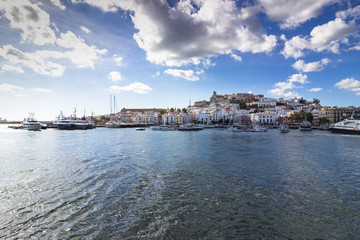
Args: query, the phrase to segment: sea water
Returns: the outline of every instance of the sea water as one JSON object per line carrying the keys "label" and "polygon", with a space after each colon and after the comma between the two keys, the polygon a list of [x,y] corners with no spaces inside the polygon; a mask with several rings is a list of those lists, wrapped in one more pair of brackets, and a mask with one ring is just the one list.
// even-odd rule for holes
{"label": "sea water", "polygon": [[145,130],[100,128],[82,131],[64,131],[49,129],[37,132],[9,129],[4,124],[0,128],[0,239],[139,239],[300,239],[360,239],[360,137],[335,134],[325,131],[302,132],[292,129],[287,135],[271,129],[265,133],[243,132],[233,132],[216,129],[205,129],[197,132],[159,131]]}

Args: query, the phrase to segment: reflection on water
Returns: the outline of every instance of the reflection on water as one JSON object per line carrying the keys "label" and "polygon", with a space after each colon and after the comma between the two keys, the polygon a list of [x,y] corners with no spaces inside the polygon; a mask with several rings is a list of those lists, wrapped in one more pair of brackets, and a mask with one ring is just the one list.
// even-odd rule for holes
{"label": "reflection on water", "polygon": [[89,239],[112,238],[218,239],[228,238],[261,239],[265,238],[288,239],[355,239],[360,238],[360,160],[359,137],[338,135],[319,131],[305,133],[295,130],[287,134],[281,134],[274,130],[263,133],[245,133],[208,129],[198,132],[157,132],[149,130],[139,132],[134,129],[97,129],[86,131],[59,131],[51,129],[39,132],[28,132],[20,130],[9,130],[0,126],[0,213],[0,238],[12,239],[25,238],[85,238]]}

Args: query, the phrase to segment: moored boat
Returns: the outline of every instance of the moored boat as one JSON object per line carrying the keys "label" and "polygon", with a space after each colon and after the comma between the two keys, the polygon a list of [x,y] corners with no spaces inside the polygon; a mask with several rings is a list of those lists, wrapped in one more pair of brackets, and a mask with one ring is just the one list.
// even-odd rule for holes
{"label": "moored boat", "polygon": [[252,132],[265,132],[269,129],[268,128],[263,126],[257,125],[254,126],[254,127],[249,130]]}
{"label": "moored boat", "polygon": [[302,131],[310,131],[312,130],[312,126],[310,122],[305,120],[306,121],[301,122],[299,126],[299,130]]}
{"label": "moored boat", "polygon": [[57,119],[54,122],[55,125],[57,129],[62,130],[81,130],[92,129],[94,128],[94,124],[91,122],[86,120],[82,120],[76,119],[76,109],[74,112],[74,115],[68,118],[66,118],[63,114],[61,110],[61,112]]}
{"label": "moored boat", "polygon": [[187,125],[183,125],[178,128],[179,131],[196,131],[203,130],[203,127],[198,126],[189,124]]}
{"label": "moored boat", "polygon": [[360,135],[360,120],[356,120],[352,118],[350,120],[346,119],[342,121],[335,124],[332,124],[330,127],[330,131],[333,133],[349,134],[354,135]]}
{"label": "moored boat", "polygon": [[41,129],[41,125],[34,117],[34,113],[29,113],[29,117],[24,119],[22,124],[22,128],[26,130],[33,131],[39,131]]}
{"label": "moored boat", "polygon": [[279,132],[282,133],[288,133],[290,130],[288,125],[282,124],[279,126]]}
{"label": "moored boat", "polygon": [[154,131],[172,131],[173,129],[165,125],[162,125],[158,126],[154,126],[150,128]]}

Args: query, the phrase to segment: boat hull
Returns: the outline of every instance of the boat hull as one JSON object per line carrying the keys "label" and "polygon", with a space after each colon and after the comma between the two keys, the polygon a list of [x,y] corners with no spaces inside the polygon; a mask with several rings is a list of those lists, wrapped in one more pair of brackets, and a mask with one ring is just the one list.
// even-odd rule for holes
{"label": "boat hull", "polygon": [[57,129],[62,130],[75,130],[76,128],[75,124],[58,124],[57,127]]}
{"label": "boat hull", "polygon": [[201,128],[179,128],[178,131],[196,131],[203,130]]}
{"label": "boat hull", "polygon": [[41,125],[39,124],[33,124],[29,125],[23,125],[23,126],[22,128],[26,130],[33,131],[40,131],[41,127]]}
{"label": "boat hull", "polygon": [[347,129],[337,128],[330,128],[330,130],[332,133],[347,134],[356,135],[360,135],[360,130]]}

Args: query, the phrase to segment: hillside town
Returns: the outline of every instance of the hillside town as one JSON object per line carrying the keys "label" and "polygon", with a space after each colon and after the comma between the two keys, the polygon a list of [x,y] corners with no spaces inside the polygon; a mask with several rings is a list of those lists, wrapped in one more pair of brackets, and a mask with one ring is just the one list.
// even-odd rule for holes
{"label": "hillside town", "polygon": [[136,124],[157,125],[161,124],[170,125],[177,125],[193,123],[208,125],[225,125],[231,123],[235,125],[262,125],[275,126],[281,123],[292,124],[298,124],[305,119],[310,122],[315,126],[321,126],[335,123],[352,116],[356,118],[360,117],[360,109],[351,106],[344,108],[325,106],[321,106],[320,100],[315,98],[311,101],[300,98],[292,98],[288,99],[280,98],[276,99],[267,97],[261,94],[255,95],[251,93],[237,93],[220,95],[215,90],[209,100],[197,101],[193,105],[186,108],[176,108],[158,109],[154,108],[142,109],[128,109],[124,108],[120,111],[91,118],[99,124],[109,121],[120,122],[126,124]]}

